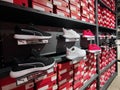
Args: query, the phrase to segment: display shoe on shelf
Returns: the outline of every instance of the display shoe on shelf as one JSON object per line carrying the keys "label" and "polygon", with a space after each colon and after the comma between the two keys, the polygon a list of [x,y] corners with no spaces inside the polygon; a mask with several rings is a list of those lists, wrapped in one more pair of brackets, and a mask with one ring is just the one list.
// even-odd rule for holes
{"label": "display shoe on shelf", "polygon": [[67,30],[68,29],[63,28],[63,37],[66,38],[70,39],[75,38],[79,39],[80,37],[80,35],[75,31],[71,29]]}
{"label": "display shoe on shelf", "polygon": [[66,53],[67,53],[66,58],[72,60],[77,60],[81,58],[86,57],[86,51],[77,47],[73,46],[69,49],[68,47]]}
{"label": "display shoe on shelf", "polygon": [[12,68],[10,72],[10,76],[13,78],[17,78],[28,74],[36,71],[44,71],[54,66],[55,64],[55,60],[53,58],[39,57],[38,58],[34,57],[31,57],[27,59],[20,60],[16,58],[14,58],[13,64]]}
{"label": "display shoe on shelf", "polygon": [[89,44],[88,49],[89,52],[94,53],[101,52],[101,49],[98,45],[94,44]]}
{"label": "display shoe on shelf", "polygon": [[39,28],[36,28],[32,26],[31,26],[24,28],[19,27],[21,26],[17,26],[15,27],[15,31],[14,38],[17,39],[23,39],[27,40],[38,39],[48,39],[52,38],[51,34],[38,29]]}
{"label": "display shoe on shelf", "polygon": [[94,35],[90,30],[89,28],[88,30],[84,30],[83,33],[83,37],[90,38],[94,38],[95,36]]}

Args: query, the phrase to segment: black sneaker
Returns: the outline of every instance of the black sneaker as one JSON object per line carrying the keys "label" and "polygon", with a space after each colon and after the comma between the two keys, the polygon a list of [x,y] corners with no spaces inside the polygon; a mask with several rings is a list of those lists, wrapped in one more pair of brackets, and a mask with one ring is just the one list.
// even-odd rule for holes
{"label": "black sneaker", "polygon": [[54,66],[55,64],[55,62],[53,58],[39,57],[40,58],[33,57],[28,58],[30,59],[23,60],[19,60],[15,58],[15,60],[13,64],[12,70],[10,72],[10,76],[13,78],[17,78],[28,74],[36,71],[43,71],[48,69]]}
{"label": "black sneaker", "polygon": [[26,28],[22,28],[18,26],[16,26],[15,29],[15,33],[14,38],[17,39],[23,39],[27,40],[36,39],[50,39],[52,37],[51,34],[40,30],[32,26],[30,26]]}

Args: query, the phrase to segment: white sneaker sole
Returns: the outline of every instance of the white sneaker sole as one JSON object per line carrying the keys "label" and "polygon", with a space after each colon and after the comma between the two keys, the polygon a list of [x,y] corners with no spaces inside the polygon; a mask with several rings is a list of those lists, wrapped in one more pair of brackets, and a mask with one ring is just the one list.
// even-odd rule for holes
{"label": "white sneaker sole", "polygon": [[90,38],[94,38],[96,36],[91,36],[85,35],[82,37]]}
{"label": "white sneaker sole", "polygon": [[41,36],[29,35],[23,35],[15,34],[14,37],[16,39],[23,39],[27,40],[40,39],[49,39],[53,37],[51,36]]}
{"label": "white sneaker sole", "polygon": [[53,64],[47,66],[41,67],[36,67],[32,68],[19,71],[13,72],[15,71],[10,71],[10,76],[13,78],[17,78],[28,74],[36,71],[43,71],[48,69],[54,66],[55,65],[55,61]]}
{"label": "white sneaker sole", "polygon": [[77,37],[73,36],[75,37],[71,36],[63,35],[64,38],[73,39],[79,39],[81,37]]}
{"label": "white sneaker sole", "polygon": [[101,50],[88,50],[89,52],[94,53],[101,52]]}

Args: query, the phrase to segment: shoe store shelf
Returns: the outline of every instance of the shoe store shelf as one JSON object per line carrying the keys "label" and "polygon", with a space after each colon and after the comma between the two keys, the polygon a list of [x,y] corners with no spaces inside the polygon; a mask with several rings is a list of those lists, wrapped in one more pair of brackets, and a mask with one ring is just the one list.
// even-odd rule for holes
{"label": "shoe store shelf", "polygon": [[13,3],[9,3],[2,1],[0,1],[0,10],[1,12],[0,17],[1,21],[9,21],[23,23],[29,23],[31,22],[35,24],[40,25],[53,26],[58,27],[73,28],[86,28],[90,27],[91,28],[96,27],[96,24],[93,24],[78,20],[62,16],[51,13],[49,13],[37,10],[30,8],[25,7],[12,4]]}
{"label": "shoe store shelf", "polygon": [[116,14],[115,11],[114,11],[101,0],[98,0],[100,4],[101,5],[109,10],[113,13]]}
{"label": "shoe store shelf", "polygon": [[102,70],[100,71],[100,75],[106,71],[108,69],[114,64],[118,61],[116,60],[113,61],[109,64]]}
{"label": "shoe store shelf", "polygon": [[102,31],[112,32],[116,32],[118,30],[114,29],[101,26],[99,26],[99,30]]}
{"label": "shoe store shelf", "polygon": [[100,90],[107,90],[108,87],[117,75],[117,72],[115,72],[109,79],[105,84]]}
{"label": "shoe store shelf", "polygon": [[84,84],[85,85],[81,87],[80,90],[85,90],[95,79],[96,81],[96,79],[98,76],[98,74],[95,74],[89,81]]}

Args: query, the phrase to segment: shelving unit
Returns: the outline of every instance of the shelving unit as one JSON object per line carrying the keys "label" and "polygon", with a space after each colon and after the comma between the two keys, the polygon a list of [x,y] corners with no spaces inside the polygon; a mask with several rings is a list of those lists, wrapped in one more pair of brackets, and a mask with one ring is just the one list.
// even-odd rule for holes
{"label": "shelving unit", "polygon": [[95,79],[99,76],[97,74],[95,75],[89,80],[85,83],[85,85],[80,88],[80,90],[84,90],[95,80],[97,80]]}
{"label": "shelving unit", "polygon": [[114,64],[118,61],[117,60],[113,60],[115,61],[109,62],[111,63],[107,65],[104,69],[100,71],[100,74],[104,73],[107,69],[108,69]]}
{"label": "shelving unit", "polygon": [[111,8],[106,5],[102,0],[98,0],[101,5],[109,10],[113,13],[116,14],[116,12],[112,10],[111,9]]}
{"label": "shelving unit", "polygon": [[[5,1],[0,1],[0,10],[1,12],[0,17],[1,23],[4,22],[10,22],[17,23],[15,22],[22,24],[27,24],[31,22],[37,25],[41,25],[55,27],[73,28],[74,29],[85,29],[92,28],[96,29],[96,40],[98,45],[99,43],[98,37],[99,31],[103,32],[102,31],[106,32],[110,31],[111,32],[115,32],[116,34],[116,29],[111,29],[106,27],[100,26],[98,24],[98,16],[97,18],[98,10],[97,5],[99,4],[104,7],[106,8],[116,15],[116,12],[110,9],[106,4],[101,1],[103,0],[95,0],[96,12],[96,24],[93,24],[86,22],[74,19],[62,16],[57,15],[52,13],[49,13],[41,11],[26,7],[20,6],[11,3],[3,2]],[[97,66],[97,73],[84,84],[84,86],[82,86],[80,90],[84,90],[95,80],[97,80],[97,90],[106,90],[109,85],[116,76],[117,74],[117,68],[116,71],[106,83],[101,89],[100,86],[100,75],[106,71],[108,69],[114,64],[116,64],[117,67],[117,60],[115,60],[111,62],[102,70],[100,70],[99,65],[99,60],[97,57],[96,64],[97,62],[96,68]],[[8,76],[11,69],[12,68],[8,67],[6,68],[0,69],[0,78],[2,78]],[[57,63],[64,61],[65,57],[65,53],[64,55],[55,56],[53,57]],[[9,12],[9,16],[8,14]],[[18,18],[15,18],[16,17]]]}
{"label": "shelving unit", "polygon": [[[30,8],[28,8],[20,6],[5,2],[0,1],[0,10],[2,13],[0,15],[1,19],[0,17],[0,19],[3,21],[10,21],[22,23],[28,23],[32,22],[37,25],[38,23],[38,25],[53,26],[58,27],[73,28],[85,28],[84,26],[91,28],[96,27],[96,24],[93,24],[86,22],[74,19],[66,17],[65,17],[51,13],[49,13],[37,10]],[[9,16],[8,17],[7,13],[10,12]],[[14,18],[14,17],[19,17],[15,19]],[[5,17],[6,15],[6,18],[2,18],[3,17]],[[4,11],[5,10],[7,11]],[[43,22],[40,22],[41,21]]]}
{"label": "shelving unit", "polygon": [[110,84],[114,79],[117,75],[117,72],[115,72],[105,84],[101,89],[102,90],[106,90]]}

